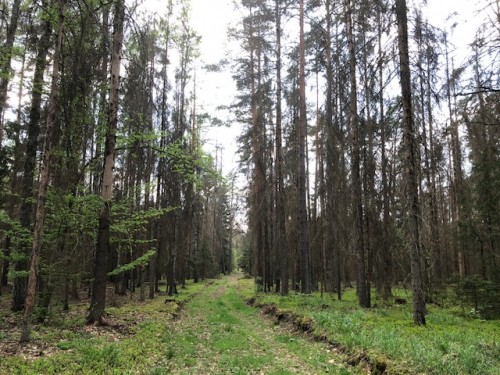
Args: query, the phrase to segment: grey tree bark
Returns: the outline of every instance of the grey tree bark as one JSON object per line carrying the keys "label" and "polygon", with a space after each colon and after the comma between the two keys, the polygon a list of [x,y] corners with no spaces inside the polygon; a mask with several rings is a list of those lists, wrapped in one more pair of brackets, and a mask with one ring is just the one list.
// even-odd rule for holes
{"label": "grey tree bark", "polygon": [[50,172],[51,145],[53,128],[56,120],[57,110],[58,81],[59,77],[61,56],[62,35],[64,16],[65,0],[59,0],[59,10],[57,27],[56,32],[56,40],[52,71],[52,78],[45,132],[45,143],[44,143],[42,160],[40,168],[40,173],[33,239],[26,299],[21,331],[20,342],[26,342],[30,340],[31,326],[31,318],[35,302],[35,297],[37,286],[39,266],[40,253],[42,242],[42,233],[45,216],[45,205]]}
{"label": "grey tree bark", "polygon": [[113,46],[111,60],[111,80],[109,98],[108,124],[107,128],[105,144],[104,163],[102,175],[101,196],[103,201],[99,219],[98,235],[96,249],[94,264],[94,280],[92,290],[92,296],[90,306],[90,310],[87,320],[87,324],[105,324],[104,315],[106,295],[107,263],[109,250],[110,228],[111,221],[110,216],[111,204],[113,189],[113,171],[115,158],[116,131],[118,120],[119,90],[120,85],[121,55],[124,34],[123,33],[125,10],[123,0],[117,0],[115,5],[114,26]]}
{"label": "grey tree bark", "polygon": [[309,233],[307,202],[307,193],[306,189],[307,185],[306,169],[307,127],[306,96],[305,93],[305,51],[304,28],[304,0],[300,0],[299,5],[299,21],[300,25],[299,38],[299,114],[298,137],[298,186],[297,190],[298,216],[299,245],[301,260],[300,268],[301,286],[301,292],[307,294],[311,293],[310,253],[309,240]]}
{"label": "grey tree bark", "polygon": [[411,272],[413,299],[413,307],[414,311],[413,315],[414,321],[417,325],[425,325],[425,294],[423,272],[421,239],[420,238],[420,211],[418,187],[418,169],[417,146],[412,106],[411,76],[408,43],[407,11],[406,0],[396,0],[396,14],[398,29],[398,39],[400,66],[400,75],[403,110],[403,117],[402,121],[403,133],[403,142],[405,149],[406,194],[408,210],[407,216],[408,243],[411,267]]}

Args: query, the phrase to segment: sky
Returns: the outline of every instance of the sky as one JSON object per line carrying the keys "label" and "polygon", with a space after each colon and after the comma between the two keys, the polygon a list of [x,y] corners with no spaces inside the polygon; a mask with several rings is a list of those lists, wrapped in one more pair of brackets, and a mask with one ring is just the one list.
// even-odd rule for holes
{"label": "sky", "polygon": [[[192,5],[191,24],[203,38],[200,46],[201,58],[201,65],[210,64],[216,64],[226,57],[229,47],[227,39],[227,30],[230,24],[234,22],[238,15],[234,10],[233,0],[191,0]],[[231,74],[227,73],[206,73],[199,76],[197,84],[200,88],[197,94],[200,107],[199,111],[204,111],[210,114],[216,113],[216,116],[224,117],[224,112],[217,112],[216,108],[221,105],[229,105],[233,100],[236,90]],[[238,124],[233,124],[229,127],[217,127],[205,128],[203,132],[206,142],[205,149],[214,155],[216,146],[222,154],[222,169],[226,175],[237,169],[238,160],[236,139],[241,131]]]}

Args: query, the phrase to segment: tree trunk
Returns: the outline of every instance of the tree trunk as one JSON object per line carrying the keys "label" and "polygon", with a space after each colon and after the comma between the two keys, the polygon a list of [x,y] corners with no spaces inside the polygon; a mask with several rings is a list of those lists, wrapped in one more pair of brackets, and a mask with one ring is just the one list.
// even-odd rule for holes
{"label": "tree trunk", "polygon": [[408,46],[407,11],[406,0],[396,0],[396,15],[398,27],[398,40],[400,64],[400,75],[403,110],[403,141],[406,153],[405,163],[406,175],[406,193],[408,209],[408,215],[407,219],[408,227],[408,242],[410,257],[414,315],[413,314],[414,322],[418,325],[425,325],[425,298],[423,278],[423,266],[421,262],[422,254],[420,234],[420,214],[417,173],[418,169],[417,159],[417,144],[413,118],[412,105],[410,64]]}
{"label": "tree trunk", "polygon": [[347,25],[349,56],[350,92],[350,97],[349,112],[352,137],[352,155],[351,159],[352,167],[352,181],[354,193],[354,205],[353,210],[355,217],[355,228],[357,264],[357,293],[360,306],[366,308],[370,307],[370,287],[367,276],[365,248],[364,215],[362,196],[362,186],[360,170],[360,146],[359,125],[357,101],[356,59],[353,27],[353,7],[351,0],[347,0]]}
{"label": "tree trunk", "polygon": [[326,162],[325,171],[326,179],[323,190],[325,211],[322,215],[323,225],[323,243],[325,263],[325,290],[330,291],[337,290],[337,296],[339,300],[341,299],[340,274],[340,251],[341,247],[338,236],[340,230],[337,219],[338,215],[338,190],[339,182],[342,178],[340,160],[340,154],[337,148],[337,121],[334,122],[337,116],[337,95],[334,100],[334,89],[335,85],[334,74],[334,64],[332,60],[332,17],[331,0],[325,1],[326,24],[325,52],[326,58],[326,92],[325,113],[326,117],[324,126],[326,135]]}
{"label": "tree trunk", "polygon": [[277,188],[276,201],[276,216],[277,221],[276,238],[276,252],[280,262],[279,266],[281,291],[281,295],[288,295],[289,291],[288,256],[286,248],[285,198],[284,196],[283,163],[282,134],[282,92],[281,71],[282,67],[281,52],[281,41],[282,37],[280,0],[275,0],[276,34],[276,140],[276,184]]}
{"label": "tree trunk", "polygon": [[[264,287],[265,267],[264,261],[265,235],[265,219],[266,211],[265,206],[265,170],[262,154],[263,141],[261,112],[260,114],[258,91],[258,81],[256,81],[260,75],[260,65],[257,60],[255,47],[255,43],[250,42],[250,61],[249,72],[251,103],[252,131],[252,149],[253,173],[254,181],[252,191],[251,224],[253,233],[254,261],[254,268],[253,272],[256,279],[256,284],[260,287]],[[252,21],[249,38],[251,42],[256,37],[252,19]]]}
{"label": "tree trunk", "polygon": [[[106,118],[107,104],[106,100],[107,92],[105,83],[107,80],[109,56],[108,57],[109,43],[109,33],[108,28],[110,7],[109,3],[102,6],[102,21],[101,32],[102,34],[99,48],[101,55],[101,62],[99,72],[98,74],[100,83],[98,104],[99,108],[99,114],[95,131],[95,156],[102,154],[102,130],[106,125]],[[97,195],[99,192],[101,180],[99,175],[102,174],[102,169],[100,165],[99,167],[94,169],[92,177],[93,181],[92,188],[92,192]]]}
{"label": "tree trunk", "polygon": [[380,123],[381,135],[381,157],[382,191],[382,216],[383,234],[381,254],[381,263],[379,279],[380,279],[380,289],[382,297],[386,302],[392,295],[392,276],[393,278],[392,262],[390,230],[390,219],[391,221],[389,202],[390,204],[389,193],[389,186],[387,173],[388,165],[386,146],[386,130],[387,126],[385,122],[384,89],[384,77],[383,73],[384,69],[384,56],[382,46],[382,41],[383,35],[381,17],[382,11],[379,6],[377,14],[378,22],[378,41],[379,63],[379,87],[380,91],[379,98]]}
{"label": "tree trunk", "polygon": [[[50,41],[52,30],[52,25],[50,19],[43,21],[43,31],[39,41],[32,86],[31,103],[27,133],[27,141],[25,158],[23,170],[23,176],[21,194],[20,225],[27,230],[31,231],[33,208],[32,200],[33,196],[33,185],[34,173],[36,165],[36,156],[38,149],[38,141],[40,130],[39,122],[41,115],[41,108],[45,69],[47,64],[47,56],[50,45]],[[19,311],[23,310],[26,297],[27,278],[17,277],[14,280],[12,307],[12,311]],[[27,258],[29,253],[29,244],[21,243],[21,252],[23,255],[23,259],[16,262],[15,267],[15,271],[26,271],[28,266]],[[44,0],[41,7],[48,8],[49,4]]]}
{"label": "tree trunk", "polygon": [[33,240],[28,282],[24,313],[22,322],[20,342],[26,342],[30,340],[31,324],[31,316],[33,311],[38,278],[40,253],[42,242],[42,233],[45,216],[45,205],[50,172],[52,131],[56,120],[57,106],[58,83],[61,57],[62,33],[64,18],[64,14],[65,0],[59,0],[59,12],[56,33],[56,42],[54,52],[52,79],[45,132],[45,141],[43,149],[43,155],[40,170],[40,174]]}
{"label": "tree trunk", "polygon": [[[160,106],[160,149],[165,150],[167,146],[167,135],[169,124],[167,97],[169,91],[168,68],[169,61],[170,29],[170,18],[173,8],[172,0],[169,0],[167,6],[168,10],[166,22],[166,30],[164,44],[164,57],[162,60],[161,83],[162,84]],[[167,237],[169,214],[165,213],[158,219],[157,228],[157,252],[154,259],[155,267],[154,271],[155,275],[154,280],[155,287],[154,288],[155,292],[159,292],[159,282],[162,275],[164,264],[168,264],[167,255]],[[158,176],[156,189],[158,202],[157,203],[158,208],[166,208],[168,203],[167,192],[168,188],[167,165],[167,159],[164,155],[160,155],[158,160],[157,173]]]}
{"label": "tree trunk", "polygon": [[[427,102],[428,112],[429,134],[430,171],[430,205],[431,227],[431,239],[433,251],[433,265],[435,282],[441,285],[442,279],[441,245],[438,211],[436,181],[437,165],[435,153],[433,122],[434,122],[432,108],[432,98],[431,80],[427,78]],[[427,77],[431,76],[430,60],[431,56],[427,56],[428,60],[427,65]]]}
{"label": "tree trunk", "polygon": [[304,29],[304,0],[300,0],[299,17],[300,28],[299,35],[299,113],[298,136],[298,187],[297,191],[298,195],[297,199],[298,207],[298,223],[299,245],[301,261],[301,268],[300,272],[301,284],[301,292],[307,294],[311,293],[310,255],[307,201],[307,195],[306,188],[307,184],[306,177],[306,166],[307,128],[306,95],[305,97],[305,52]]}
{"label": "tree trunk", "polygon": [[107,262],[109,250],[110,224],[110,215],[113,186],[113,173],[115,153],[116,135],[116,131],[118,120],[118,110],[120,78],[120,70],[121,66],[120,57],[123,41],[123,34],[124,16],[125,10],[123,0],[117,0],[115,5],[114,26],[113,47],[111,59],[111,81],[109,99],[108,123],[105,144],[104,163],[102,175],[101,195],[103,202],[100,214],[94,266],[94,280],[92,290],[92,296],[90,306],[90,310],[87,320],[87,324],[105,324],[104,315],[106,295],[107,266]]}
{"label": "tree trunk", "polygon": [[4,45],[0,47],[0,122],[0,150],[2,150],[4,117],[6,107],[8,86],[11,77],[11,63],[13,46],[17,29],[20,10],[21,0],[14,0],[13,5],[12,3],[11,18],[9,24],[7,27],[5,38],[6,37]]}
{"label": "tree trunk", "polygon": [[446,91],[450,127],[452,163],[453,177],[451,182],[452,200],[453,226],[454,226],[455,238],[454,246],[456,251],[459,278],[464,278],[466,274],[465,269],[465,263],[463,249],[463,243],[461,230],[463,217],[463,173],[462,168],[461,145],[458,126],[458,122],[454,117],[452,106],[452,87],[454,86],[453,79],[450,72],[450,66],[447,37],[445,35],[445,48],[446,68],[445,68],[447,83],[447,93]]}

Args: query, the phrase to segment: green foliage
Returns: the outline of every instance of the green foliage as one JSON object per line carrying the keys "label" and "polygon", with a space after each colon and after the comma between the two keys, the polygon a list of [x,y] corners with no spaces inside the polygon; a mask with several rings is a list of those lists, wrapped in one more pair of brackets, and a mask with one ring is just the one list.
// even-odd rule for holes
{"label": "green foliage", "polygon": [[[9,272],[9,279],[22,278],[28,278],[29,274],[29,272],[24,270],[19,271],[11,270]],[[14,260],[13,258],[12,260]]]}
{"label": "green foliage", "polygon": [[23,228],[19,221],[10,217],[4,209],[0,209],[0,231],[3,235],[10,236],[14,240],[14,244],[19,243],[28,243],[32,242],[32,235],[31,231],[26,228]]}
{"label": "green foliage", "polygon": [[252,270],[252,262],[253,256],[250,236],[246,235],[241,235],[241,245],[238,249],[239,253],[237,259],[238,257],[237,263],[238,267],[242,270],[247,274],[251,274]]}
{"label": "green foliage", "polygon": [[[170,207],[161,209],[151,208],[145,210],[131,211],[131,206],[129,202],[124,201],[116,203],[112,206],[111,243],[117,244],[117,251],[127,251],[132,252],[136,247],[150,244],[155,241],[146,236],[147,226],[162,216],[175,209]],[[108,273],[108,276],[115,276],[120,274],[148,264],[151,259],[156,253],[156,249],[150,249],[147,252],[126,264],[122,264],[112,271]]]}
{"label": "green foliage", "polygon": [[[134,147],[145,148],[155,148],[154,144],[163,137],[168,137],[170,134],[170,132],[164,131],[152,131],[150,132],[137,132],[121,133],[117,135],[117,149],[129,149]],[[156,150],[160,152],[162,150]]]}
{"label": "green foliage", "polygon": [[214,162],[212,156],[207,154],[200,145],[196,144],[193,150],[189,150],[186,146],[186,140],[182,138],[170,143],[161,149],[154,145],[162,138],[169,138],[173,135],[167,131],[153,131],[151,132],[139,132],[123,133],[118,135],[117,140],[118,144],[117,149],[132,149],[136,148],[143,149],[153,149],[156,153],[158,157],[165,158],[172,163],[174,171],[182,176],[186,181],[195,184],[200,187],[203,183],[203,177],[209,178],[218,181],[222,180],[222,176],[214,167]]}
{"label": "green foliage", "polygon": [[72,239],[76,242],[93,242],[97,235],[98,215],[101,206],[100,197],[92,194],[86,195],[76,196],[72,193],[62,193],[53,190],[49,190],[47,204],[47,215],[44,230],[44,238],[48,246],[60,239],[62,229],[71,234]]}
{"label": "green foliage", "polygon": [[171,207],[162,209],[148,208],[150,209],[131,212],[130,205],[126,202],[120,202],[112,205],[112,218],[113,222],[111,226],[111,231],[113,235],[110,242],[125,242],[134,241],[138,234],[146,230],[147,226],[150,222],[175,209]]}
{"label": "green foliage", "polygon": [[47,197],[47,213],[43,231],[40,269],[46,280],[52,282],[56,287],[65,284],[61,281],[68,277],[78,279],[85,270],[77,266],[78,262],[85,259],[84,254],[91,254],[96,241],[97,233],[99,212],[101,205],[100,197],[92,194],[84,195],[76,195],[70,192],[49,189]]}
{"label": "green foliage", "polygon": [[112,271],[108,273],[108,276],[114,276],[119,274],[123,272],[129,271],[134,269],[137,267],[141,267],[147,265],[152,257],[156,254],[156,249],[152,249],[148,251],[148,252],[132,261],[132,262],[122,265]]}
{"label": "green foliage", "polygon": [[189,152],[184,145],[184,140],[178,140],[180,141],[170,143],[165,150],[166,157],[173,162],[175,172],[179,173],[185,180],[199,186],[203,184],[203,177],[207,177],[217,181],[222,179],[220,175],[214,167],[213,161],[212,157],[208,155],[199,147],[192,153]]}
{"label": "green foliage", "polygon": [[[12,160],[12,151],[11,147],[7,147],[2,145],[2,147],[0,150],[0,189],[1,187],[0,194],[0,202],[2,202],[4,198],[5,192],[1,190],[5,189],[4,185],[8,176],[10,171]],[[1,64],[1,57],[0,62]],[[1,49],[0,52],[1,55]]]}
{"label": "green foliage", "polygon": [[[121,202],[112,206],[112,209],[111,242],[118,245],[118,251],[128,251],[132,252],[136,246],[147,245],[154,241],[144,236],[149,224],[163,215],[173,210],[173,208],[167,208],[161,209],[151,208],[134,212],[130,212],[130,205],[126,202]],[[147,265],[152,257],[156,254],[156,249],[150,249],[146,253],[126,264],[120,265],[115,269],[107,274],[110,276],[114,276],[124,272],[132,270],[137,267],[141,267]]]}

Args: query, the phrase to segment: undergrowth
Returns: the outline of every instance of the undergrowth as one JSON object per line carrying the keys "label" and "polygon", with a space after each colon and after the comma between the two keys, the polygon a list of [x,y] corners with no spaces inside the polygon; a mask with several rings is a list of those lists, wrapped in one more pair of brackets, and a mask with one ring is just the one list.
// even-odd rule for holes
{"label": "undergrowth", "polygon": [[[412,323],[411,304],[387,305],[375,299],[373,308],[363,310],[357,306],[357,299],[354,290],[346,291],[341,302],[328,293],[322,297],[317,293],[306,295],[292,293],[287,297],[257,292],[253,280],[231,278],[219,279],[209,287],[204,283],[188,283],[173,300],[162,296],[145,302],[127,301],[107,309],[109,321],[114,322],[111,327],[90,327],[83,325],[87,304],[73,305],[70,312],[52,311],[45,325],[35,326],[32,343],[9,356],[8,345],[17,345],[18,331],[7,328],[17,317],[5,310],[0,311],[0,346],[0,374],[151,374],[184,373],[200,373],[197,369],[205,369],[204,373],[237,372],[289,373],[309,369],[320,369],[318,373],[327,372],[343,374],[360,371],[337,360],[326,345],[305,340],[287,329],[275,330],[264,325],[254,308],[245,304],[243,300],[253,298],[260,305],[275,305],[280,312],[288,312],[302,322],[310,323],[316,337],[326,337],[348,353],[343,359],[361,352],[373,362],[386,363],[389,374],[497,374],[500,367],[500,325],[498,320],[484,321],[473,315],[464,314],[461,307],[428,305],[427,326],[419,328]],[[172,326],[180,305],[188,301],[189,305],[182,314],[176,329]],[[404,291],[396,291],[397,297],[412,300]]]}
{"label": "undergrowth", "polygon": [[409,304],[384,305],[381,301],[375,301],[376,308],[362,309],[358,307],[355,291],[351,289],[345,292],[341,301],[334,299],[334,295],[324,294],[323,299],[318,292],[308,295],[291,293],[286,297],[256,292],[252,280],[240,280],[240,286],[247,298],[254,297],[258,305],[275,304],[280,311],[292,313],[312,321],[315,335],[324,335],[343,346],[351,353],[362,352],[375,359],[387,362],[390,373],[459,374],[499,374],[500,364],[500,321],[496,320],[489,321],[481,320],[463,314],[459,308],[451,306],[444,308],[428,304],[427,326],[423,327],[415,326],[412,321],[411,299],[400,291],[396,291],[404,298],[408,298]]}
{"label": "undergrowth", "polygon": [[[16,355],[0,355],[0,374],[104,374],[149,373],[154,364],[163,362],[168,351],[168,344],[165,340],[173,317],[177,312],[180,305],[208,286],[204,283],[188,283],[186,289],[180,289],[180,294],[173,300],[165,300],[165,295],[144,302],[129,301],[118,307],[107,307],[107,318],[113,325],[109,327],[84,326],[85,307],[76,305],[67,313],[61,311],[52,313],[51,320],[44,325],[35,326],[32,335],[32,341]],[[0,337],[0,346],[17,345],[17,330]]]}

